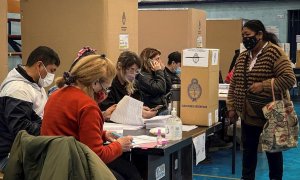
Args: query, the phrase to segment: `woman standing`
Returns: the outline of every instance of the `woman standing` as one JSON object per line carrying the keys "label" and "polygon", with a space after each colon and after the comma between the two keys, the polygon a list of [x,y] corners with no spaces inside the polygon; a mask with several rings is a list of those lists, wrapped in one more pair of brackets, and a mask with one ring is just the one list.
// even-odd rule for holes
{"label": "woman standing", "polygon": [[[242,29],[243,44],[247,50],[241,53],[237,59],[234,69],[234,74],[230,86],[227,102],[227,106],[229,113],[229,117],[233,118],[237,115],[241,117],[242,123],[243,164],[242,173],[242,179],[251,180],[255,180],[255,172],[257,161],[257,151],[259,140],[263,127],[266,122],[261,108],[272,101],[271,80],[273,77],[275,80],[274,86],[275,92],[279,98],[281,93],[285,94],[286,90],[292,88],[296,81],[291,65],[291,63],[284,51],[277,45],[278,39],[273,33],[267,32],[262,22],[258,20],[251,20],[246,22]],[[266,151],[269,167],[269,175],[270,179],[281,180],[283,175],[283,159],[282,152],[270,153]]]}

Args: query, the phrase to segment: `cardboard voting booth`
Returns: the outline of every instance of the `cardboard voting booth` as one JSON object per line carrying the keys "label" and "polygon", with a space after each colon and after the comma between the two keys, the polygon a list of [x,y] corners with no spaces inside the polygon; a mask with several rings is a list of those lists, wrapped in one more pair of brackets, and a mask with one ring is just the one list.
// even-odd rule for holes
{"label": "cardboard voting booth", "polygon": [[219,72],[219,49],[214,49],[195,48],[191,49],[187,49],[183,50],[183,58],[181,80],[181,107],[180,116],[182,120],[183,124],[189,124],[206,126],[210,126],[217,122],[218,122],[218,106]]}

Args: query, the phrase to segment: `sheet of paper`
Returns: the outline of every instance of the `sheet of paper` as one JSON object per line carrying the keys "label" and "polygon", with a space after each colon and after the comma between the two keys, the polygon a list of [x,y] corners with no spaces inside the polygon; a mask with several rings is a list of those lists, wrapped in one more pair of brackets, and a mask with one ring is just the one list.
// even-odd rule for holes
{"label": "sheet of paper", "polygon": [[122,124],[114,123],[105,122],[104,125],[103,129],[106,130],[114,131],[123,130],[137,130],[143,128],[143,126],[126,125]]}
{"label": "sheet of paper", "polygon": [[204,133],[194,138],[193,139],[193,143],[195,148],[196,156],[196,165],[200,162],[204,160],[206,156],[205,153],[205,140],[206,134]]}
{"label": "sheet of paper", "polygon": [[143,102],[137,100],[133,98],[128,96],[124,96],[121,100],[117,105],[116,109],[113,112],[111,116],[110,120],[117,123],[129,125],[140,125],[138,126],[144,125],[144,123],[142,117]]}
{"label": "sheet of paper", "polygon": [[133,144],[134,146],[147,143],[153,143],[155,142],[156,144],[157,138],[154,136],[141,135],[137,136],[133,136],[133,140],[134,144]]}
{"label": "sheet of paper", "polygon": [[199,126],[193,125],[182,125],[182,131],[189,131],[197,128]]}
{"label": "sheet of paper", "polygon": [[149,122],[158,121],[166,120],[172,116],[170,115],[162,115],[158,116],[155,116],[149,119],[144,119],[145,123]]}

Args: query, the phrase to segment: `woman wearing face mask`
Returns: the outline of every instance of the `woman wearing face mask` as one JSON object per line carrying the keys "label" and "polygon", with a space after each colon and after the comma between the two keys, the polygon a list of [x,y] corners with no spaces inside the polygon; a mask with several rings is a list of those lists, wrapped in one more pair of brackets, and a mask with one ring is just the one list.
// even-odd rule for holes
{"label": "woman wearing face mask", "polygon": [[140,57],[142,61],[141,73],[137,76],[137,80],[143,97],[143,101],[145,105],[152,109],[162,104],[162,108],[159,109],[158,112],[159,115],[163,115],[168,113],[167,109],[167,105],[166,94],[170,92],[172,84],[169,77],[165,70],[165,66],[160,58],[161,52],[156,49],[152,48],[145,48],[141,53]]}
{"label": "woman wearing face mask", "polygon": [[[101,103],[100,104],[101,110],[105,111],[104,115],[108,120],[117,103],[126,95],[130,96],[138,100],[142,100],[141,98],[141,94],[137,85],[135,82],[135,78],[137,74],[139,74],[141,66],[141,61],[139,57],[133,52],[127,51],[121,53],[118,59],[117,65],[116,70],[117,68],[117,74],[112,83],[112,85],[110,88],[110,93],[109,93],[107,98]],[[143,113],[143,118],[150,118],[155,116],[157,112],[155,111],[151,111],[149,107],[144,106]]]}
{"label": "woman wearing face mask", "polygon": [[[277,39],[275,35],[267,31],[261,21],[257,20],[250,20],[244,24],[242,31],[243,43],[247,51],[242,52],[237,59],[234,69],[234,73],[230,85],[227,102],[227,107],[229,112],[229,116],[233,121],[237,116],[241,117],[242,123],[243,166],[242,171],[242,179],[253,180],[255,179],[255,172],[257,161],[257,150],[259,141],[259,137],[266,121],[262,112],[262,107],[272,101],[271,80],[273,77],[275,80],[274,86],[275,92],[279,97],[281,93],[285,94],[286,90],[292,88],[296,81],[291,65],[290,61],[284,52],[277,44]],[[270,179],[281,180],[283,175],[283,159],[282,152],[270,153],[266,152],[269,165],[269,175]]]}
{"label": "woman wearing face mask", "polygon": [[[90,55],[81,59],[74,64],[70,72],[65,72],[63,77],[61,77],[56,80],[56,84],[60,89],[51,95],[45,107],[45,112],[42,124],[41,134],[50,136],[57,135],[72,136],[92,149],[107,165],[118,179],[140,179],[139,173],[134,166],[122,158],[120,158],[123,152],[129,151],[132,145],[132,137],[128,136],[119,138],[115,137],[111,132],[103,130],[103,117],[97,103],[101,94],[107,94],[112,81],[115,75],[115,69],[111,61],[103,56],[95,55]],[[112,142],[106,146],[102,144],[107,141]]]}

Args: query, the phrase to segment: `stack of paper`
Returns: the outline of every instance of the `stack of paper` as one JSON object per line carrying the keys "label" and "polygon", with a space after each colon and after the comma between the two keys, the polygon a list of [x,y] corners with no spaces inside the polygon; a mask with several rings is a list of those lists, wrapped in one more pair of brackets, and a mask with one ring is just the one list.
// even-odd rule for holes
{"label": "stack of paper", "polygon": [[112,123],[106,122],[105,121],[103,129],[106,130],[112,131],[125,130],[137,130],[143,128],[143,126],[137,126],[129,125],[125,125],[116,123]]}
{"label": "stack of paper", "polygon": [[144,119],[145,125],[146,125],[146,129],[151,129],[157,127],[165,127],[166,121],[172,116],[170,115],[163,115],[159,116],[156,116],[152,118],[148,119]]}
{"label": "stack of paper", "polygon": [[142,117],[143,104],[144,103],[133,98],[128,96],[124,96],[121,100],[117,105],[116,109],[113,112],[111,116],[110,120],[117,123],[129,125],[134,125],[143,126],[144,124]]}

